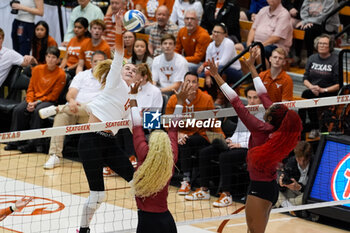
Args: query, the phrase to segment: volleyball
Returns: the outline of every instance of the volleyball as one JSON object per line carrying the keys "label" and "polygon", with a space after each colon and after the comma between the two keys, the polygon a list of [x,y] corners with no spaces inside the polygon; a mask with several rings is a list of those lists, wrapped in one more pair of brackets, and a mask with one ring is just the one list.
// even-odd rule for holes
{"label": "volleyball", "polygon": [[129,10],[124,14],[123,21],[124,26],[128,31],[135,32],[142,30],[146,22],[146,18],[144,14],[141,12],[137,10]]}

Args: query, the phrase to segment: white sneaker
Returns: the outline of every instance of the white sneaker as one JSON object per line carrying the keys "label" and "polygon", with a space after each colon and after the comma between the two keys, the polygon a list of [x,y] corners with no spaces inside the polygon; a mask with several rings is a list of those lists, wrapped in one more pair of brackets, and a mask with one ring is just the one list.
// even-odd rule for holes
{"label": "white sneaker", "polygon": [[320,131],[317,129],[312,129],[308,136],[309,139],[314,139],[320,136]]}
{"label": "white sneaker", "polygon": [[216,207],[226,207],[232,205],[233,201],[232,202],[232,198],[231,194],[229,197],[226,193],[222,192],[224,193],[221,193],[220,197],[217,201],[213,202],[213,206]]}
{"label": "white sneaker", "polygon": [[191,187],[189,183],[190,182],[184,181],[182,181],[181,184],[181,186],[179,190],[178,191],[178,195],[185,195],[189,193],[190,193],[191,189]]}
{"label": "white sneaker", "polygon": [[50,106],[45,108],[40,109],[39,111],[39,115],[41,119],[45,119],[51,116],[52,116],[56,115],[57,111],[56,112],[57,107],[53,105]]}
{"label": "white sneaker", "polygon": [[210,198],[210,196],[209,191],[204,191],[204,190],[200,188],[199,187],[196,191],[190,194],[185,196],[185,199],[189,201],[202,200],[209,200]]}
{"label": "white sneaker", "polygon": [[105,177],[118,176],[118,174],[113,171],[110,167],[103,167],[103,176]]}
{"label": "white sneaker", "polygon": [[46,169],[52,169],[56,167],[60,166],[60,158],[54,154],[50,156],[50,157],[44,165],[43,168]]}

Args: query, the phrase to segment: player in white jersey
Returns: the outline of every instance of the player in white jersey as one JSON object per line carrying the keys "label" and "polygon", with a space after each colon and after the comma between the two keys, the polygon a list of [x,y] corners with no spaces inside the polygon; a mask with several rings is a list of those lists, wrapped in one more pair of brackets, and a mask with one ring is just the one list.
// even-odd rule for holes
{"label": "player in white jersey", "polygon": [[[113,129],[110,131],[103,131],[83,134],[80,138],[78,149],[79,156],[83,164],[84,170],[89,184],[90,194],[86,202],[83,207],[83,210],[79,232],[82,233],[90,232],[89,225],[94,214],[104,199],[105,195],[104,182],[102,172],[103,166],[107,165],[116,172],[128,182],[132,180],[134,170],[128,158],[120,147],[116,142],[115,134],[118,130]],[[104,90],[92,101],[87,105],[89,114],[89,123],[118,120],[128,118],[129,114],[129,87],[135,75],[130,66],[122,68],[124,52],[123,50],[122,23],[123,12],[121,11],[116,14],[116,36],[115,55],[106,78],[106,84]],[[123,75],[121,72],[123,69]]]}

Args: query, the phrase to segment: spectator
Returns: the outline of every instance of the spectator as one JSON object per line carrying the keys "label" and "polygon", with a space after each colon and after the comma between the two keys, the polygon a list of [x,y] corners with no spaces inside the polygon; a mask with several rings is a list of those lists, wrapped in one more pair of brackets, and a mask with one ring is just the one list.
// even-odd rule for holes
{"label": "spectator", "polygon": [[115,19],[115,14],[120,10],[126,10],[126,1],[128,0],[110,0],[110,12],[107,11],[107,12],[104,18],[104,21],[106,25],[106,29],[104,32],[103,39],[105,39],[112,50],[114,51],[115,41],[115,22],[114,17]]}
{"label": "spectator", "polygon": [[136,39],[135,43],[134,44],[132,53],[132,57],[128,59],[128,63],[137,64],[145,63],[149,66],[147,67],[152,67],[153,59],[152,59],[148,49],[148,44],[146,40],[142,39]]}
{"label": "spectator", "polygon": [[188,64],[185,58],[181,55],[174,52],[175,46],[175,37],[170,34],[164,34],[161,40],[161,44],[163,53],[155,58],[152,65],[153,82],[160,88],[161,92],[168,95],[172,94],[173,90],[178,90],[180,86],[183,81],[185,75],[188,70]]}
{"label": "spectator", "polygon": [[37,60],[39,64],[44,64],[45,62],[45,55],[48,47],[52,47],[53,46],[57,47],[57,44],[54,38],[49,35],[49,28],[48,24],[44,21],[39,21],[35,26],[35,31],[34,36],[32,42],[32,53],[35,59]]}
{"label": "spectator", "polygon": [[183,54],[189,64],[189,71],[196,73],[198,68],[202,64],[200,64],[205,58],[205,52],[211,40],[211,39],[208,33],[205,29],[198,25],[199,21],[199,17],[196,11],[192,9],[185,11],[185,27],[181,28],[179,31],[176,43],[175,53]]}
{"label": "spectator", "polygon": [[89,22],[90,24],[93,20],[98,19],[103,20],[104,16],[100,8],[91,3],[90,0],[78,0],[79,6],[75,7],[72,12],[68,23],[68,27],[64,37],[64,41],[61,46],[67,46],[69,41],[74,37],[74,23],[77,18],[81,17],[85,17]]}
{"label": "spectator", "polygon": [[203,7],[201,1],[193,0],[175,0],[175,1],[170,18],[170,21],[174,23],[177,23],[178,27],[181,28],[185,26],[184,19],[184,12],[190,9],[195,9],[200,17],[201,16],[203,15]]}
{"label": "spectator", "polygon": [[15,18],[12,25],[12,30],[11,35],[12,39],[13,49],[22,55],[29,55],[31,48],[31,41],[33,37],[34,31],[34,27],[35,15],[43,16],[44,12],[44,0],[26,0],[19,3],[12,3],[12,9],[19,11]]}
{"label": "spectator", "polygon": [[[107,60],[107,56],[101,51],[95,51],[92,55],[91,69],[80,72],[74,78],[71,83],[67,94],[66,95],[67,105],[51,106],[46,108],[42,108],[39,112],[41,118],[45,118],[57,114],[55,117],[53,127],[55,127],[80,123],[87,123],[89,116],[86,110],[86,104],[99,94],[105,84],[105,79],[94,72],[95,68],[99,61]],[[44,165],[44,169],[52,169],[55,167],[60,166],[60,159],[63,157],[62,154],[64,142],[64,135],[60,136],[51,137],[49,152],[50,157]]]}
{"label": "spectator", "polygon": [[[65,72],[57,66],[59,59],[60,52],[57,47],[48,47],[46,54],[46,64],[39,65],[33,68],[32,75],[27,91],[26,100],[16,106],[13,111],[11,126],[11,131],[18,131],[22,130],[43,128],[44,122],[40,117],[38,113],[40,109],[53,105],[57,100],[61,92],[65,85]],[[23,141],[10,143],[5,147],[5,150],[13,150],[17,149],[24,153],[34,152],[34,151],[42,153],[44,149],[40,142],[40,138],[26,142],[23,146],[18,143],[23,144]]]}
{"label": "spectator", "polygon": [[[212,33],[213,42],[210,43],[206,51],[206,60],[210,60],[214,59],[215,62],[219,69],[222,68],[237,55],[234,45],[233,41],[226,37],[227,35],[227,29],[224,23],[219,23],[214,26]],[[230,67],[226,69],[224,73],[226,76],[226,81],[229,85],[237,82],[243,75],[241,68],[240,62],[238,60],[233,63]],[[204,75],[206,79],[205,81],[207,86],[210,87],[213,85],[212,79],[211,79],[210,75],[205,75],[204,70],[204,62],[198,69],[199,76],[204,78]]]}
{"label": "spectator", "polygon": [[178,31],[178,26],[169,20],[169,11],[167,7],[165,6],[161,6],[157,9],[156,14],[156,23],[151,26],[150,25],[149,49],[150,53],[155,57],[162,53],[161,44],[161,39],[164,34],[170,34],[174,36],[176,39]]}
{"label": "spectator", "polygon": [[279,175],[278,181],[280,188],[279,196],[276,204],[274,205],[277,207],[289,207],[303,204],[302,203],[303,195],[305,187],[309,181],[308,177],[311,169],[310,169],[312,162],[312,147],[309,142],[304,141],[300,141],[295,148],[294,151],[295,156],[289,158],[287,162],[284,166],[280,176]]}
{"label": "spectator", "polygon": [[262,8],[268,5],[267,1],[265,0],[251,0],[250,7],[248,11],[241,11],[240,14],[240,20],[251,21],[255,22],[256,15],[260,10]]}
{"label": "spectator", "polygon": [[131,58],[134,44],[136,39],[136,37],[135,33],[129,31],[125,31],[123,35],[124,45],[124,58],[127,59]]}
{"label": "spectator", "polygon": [[2,46],[4,40],[4,36],[5,36],[4,32],[0,27],[0,88],[6,79],[13,65],[17,65],[20,66],[25,67],[31,64],[36,64],[37,62],[34,57],[27,55],[23,56],[15,51]]}
{"label": "spectator", "polygon": [[207,0],[204,5],[204,13],[202,18],[201,25],[204,28],[209,32],[211,32],[216,24],[220,23],[224,23],[226,25],[228,32],[228,36],[236,43],[241,41],[239,21],[239,16],[240,8],[236,1],[237,0]]}
{"label": "spectator", "polygon": [[[215,143],[213,140],[213,144],[200,150],[199,155],[199,167],[200,183],[201,187],[191,194],[185,196],[185,199],[190,201],[208,199],[210,198],[209,189],[208,190],[209,185],[211,165],[211,160],[219,160],[220,172],[220,177],[222,184],[222,192],[220,197],[217,201],[213,202],[213,207],[225,207],[232,204],[232,197],[231,192],[235,185],[232,181],[232,176],[237,173],[235,170],[237,166],[243,166],[246,162],[250,132],[239,118],[235,132],[231,137],[226,139],[227,146],[220,146],[220,143]],[[248,101],[248,106],[261,104],[261,102],[256,91],[255,90],[254,85],[250,85],[244,90]],[[258,119],[263,120],[264,112],[257,112],[255,115]]]}
{"label": "spectator", "polygon": [[69,41],[65,55],[60,65],[60,68],[65,69],[66,73],[67,72],[73,77],[75,76],[77,65],[78,67],[79,57],[81,46],[90,36],[90,32],[88,30],[89,24],[87,19],[83,17],[80,17],[75,20],[74,25],[74,32],[76,36],[74,37]]}
{"label": "spectator", "polygon": [[0,223],[3,220],[9,215],[14,212],[18,212],[22,210],[33,198],[33,197],[28,198],[24,197],[21,199],[16,201],[16,203],[11,205],[10,207],[3,209],[0,210]]}
{"label": "spectator", "polygon": [[267,90],[267,92],[272,102],[290,101],[293,100],[293,81],[289,75],[283,70],[283,66],[284,66],[286,62],[286,58],[287,54],[282,48],[277,48],[272,51],[272,54],[269,59],[270,63],[270,69],[259,73],[259,75]]}
{"label": "spectator", "polygon": [[[300,14],[301,20],[296,26],[296,28],[299,28],[305,31],[304,42],[306,47],[307,53],[307,57],[312,55],[314,51],[314,45],[313,47],[314,39],[318,36],[322,34],[323,29],[321,25],[323,21],[326,17],[337,5],[336,1],[332,0],[304,0],[301,9]],[[326,27],[327,31],[332,32],[337,32],[339,24],[339,17],[337,13],[327,20]],[[296,45],[296,55],[300,57],[301,56],[302,42],[297,44]],[[304,68],[306,61],[306,57],[301,57],[301,62],[300,66]]]}
{"label": "spectator", "polygon": [[[220,127],[215,126],[207,128],[199,128],[190,126],[190,127],[183,128],[179,129],[178,138],[180,162],[181,166],[181,170],[184,175],[183,181],[181,182],[181,186],[177,193],[180,195],[185,195],[189,193],[191,189],[190,184],[190,179],[192,168],[192,155],[198,154],[199,149],[209,145],[209,142],[205,132],[210,131],[215,132],[224,135]],[[197,73],[186,73],[184,78],[184,82],[190,84],[192,93],[188,97],[186,103],[184,103],[183,113],[190,113],[195,111],[199,111],[210,110],[215,109],[213,100],[210,95],[203,92],[199,89],[198,78]],[[166,107],[166,114],[170,114],[174,112],[175,106],[177,102],[177,98],[176,95],[172,95],[169,100]]]}
{"label": "spectator", "polygon": [[[333,54],[334,44],[334,39],[330,36],[326,34],[323,34],[314,40],[314,47],[317,51],[317,53],[312,55],[308,58],[303,79],[304,80],[304,84],[307,88],[302,94],[302,98],[310,99],[337,95],[337,91],[339,90],[338,63],[338,59],[337,55]],[[319,136],[319,121],[317,113],[317,108],[309,108],[307,109],[300,109],[299,114],[305,129],[306,117],[306,113],[307,111],[310,120],[311,126],[311,131],[308,137],[311,139],[315,138]]]}
{"label": "spectator", "polygon": [[159,7],[164,5],[171,11],[173,7],[174,3],[174,0],[133,0],[136,9],[138,8],[145,13],[146,16],[150,22],[152,22],[156,21],[156,12]]}
{"label": "spectator", "polygon": [[90,28],[91,38],[89,38],[82,43],[79,55],[79,60],[78,65],[76,70],[76,74],[85,69],[90,69],[91,67],[91,57],[92,53],[98,50],[102,51],[106,54],[109,59],[111,56],[110,48],[105,40],[102,39],[102,35],[104,30],[105,30],[105,24],[103,20],[97,19],[93,20],[90,24]]}
{"label": "spectator", "polygon": [[134,80],[136,81],[140,81],[142,79],[138,93],[136,98],[138,105],[139,110],[141,114],[145,111],[154,111],[158,110],[161,111],[163,104],[163,100],[161,92],[157,87],[153,85],[152,80],[152,74],[147,64],[143,63],[136,65],[136,75]]}
{"label": "spectator", "polygon": [[[280,47],[284,49],[288,54],[289,49],[292,44],[293,30],[291,22],[291,18],[288,11],[283,7],[280,0],[274,0],[268,2],[269,6],[262,8],[257,15],[252,27],[249,32],[247,40],[246,46],[250,46],[253,41],[257,41],[262,43],[265,48],[265,55],[268,59],[270,57],[272,52],[275,48]],[[236,44],[236,49],[240,51],[244,50],[244,45],[240,44]]]}

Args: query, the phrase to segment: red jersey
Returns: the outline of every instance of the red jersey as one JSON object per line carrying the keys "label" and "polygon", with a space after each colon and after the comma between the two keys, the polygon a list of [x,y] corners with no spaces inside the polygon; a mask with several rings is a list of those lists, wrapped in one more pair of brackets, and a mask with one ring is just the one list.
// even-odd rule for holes
{"label": "red jersey", "polygon": [[[170,183],[170,178],[168,182],[163,189],[154,195],[144,198],[135,197],[138,209],[148,212],[158,213],[162,213],[168,211],[167,199],[168,195],[168,187]],[[137,168],[141,166],[145,160],[148,153],[149,149],[144,133],[142,126],[133,126],[133,137],[135,150],[137,157],[138,161]],[[176,164],[178,157],[178,141],[177,128],[170,128],[168,133],[171,143],[174,159],[174,164]],[[174,173],[174,166],[173,171]]]}

